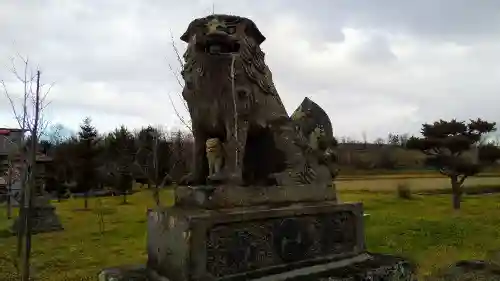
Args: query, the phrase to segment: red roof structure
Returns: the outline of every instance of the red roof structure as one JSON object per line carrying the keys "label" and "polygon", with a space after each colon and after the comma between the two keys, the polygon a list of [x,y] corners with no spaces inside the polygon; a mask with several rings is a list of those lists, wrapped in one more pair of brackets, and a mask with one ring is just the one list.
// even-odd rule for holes
{"label": "red roof structure", "polygon": [[[12,132],[20,132],[24,131],[22,129],[18,128],[12,128],[0,127],[0,132],[2,131],[6,131],[9,135]],[[24,130],[26,132],[29,130]]]}
{"label": "red roof structure", "polygon": [[10,130],[6,129],[0,129],[0,135],[6,136],[10,135]]}

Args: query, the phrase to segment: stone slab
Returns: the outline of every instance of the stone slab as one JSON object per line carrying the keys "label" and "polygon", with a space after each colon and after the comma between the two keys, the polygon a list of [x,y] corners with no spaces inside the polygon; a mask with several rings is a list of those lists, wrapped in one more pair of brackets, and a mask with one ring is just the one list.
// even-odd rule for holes
{"label": "stone slab", "polygon": [[[246,279],[247,276],[224,279],[228,281],[235,281],[239,280],[246,281],[318,281],[371,281],[375,280],[384,281],[416,281],[416,273],[414,265],[402,258],[396,256],[368,253],[364,253],[354,257],[345,259],[340,261],[334,261],[319,265],[311,266],[285,272],[278,274],[274,274],[255,279]],[[103,270],[99,275],[99,281],[169,281],[169,279],[152,275],[145,266],[130,266],[128,267],[116,267]]]}
{"label": "stone slab", "polygon": [[343,204],[325,201],[319,202],[299,203],[281,207],[271,206],[245,207],[214,210],[198,208],[186,208],[174,207],[148,211],[148,270],[173,281],[202,280],[225,280],[230,277],[235,279],[239,276],[248,279],[289,271],[294,269],[353,257],[365,251],[363,227],[363,209],[361,203]]}
{"label": "stone slab", "polygon": [[212,209],[262,205],[280,204],[284,204],[300,202],[310,202],[337,201],[335,186],[304,185],[288,186],[254,186],[250,187],[238,186],[223,185],[219,186],[180,186],[175,189],[175,202],[176,206],[193,206]]}

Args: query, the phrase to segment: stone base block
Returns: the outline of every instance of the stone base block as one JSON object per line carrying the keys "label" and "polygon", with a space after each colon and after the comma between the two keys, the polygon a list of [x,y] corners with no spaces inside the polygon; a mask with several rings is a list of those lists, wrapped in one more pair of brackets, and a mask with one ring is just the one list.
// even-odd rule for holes
{"label": "stone base block", "polygon": [[175,205],[181,207],[195,207],[212,209],[223,208],[243,207],[250,206],[288,204],[302,202],[338,201],[334,185],[314,186],[308,185],[286,186],[254,186],[250,187],[226,185],[220,186],[180,186],[176,188],[175,195]]}
{"label": "stone base block", "polygon": [[[219,279],[189,279],[192,280],[223,280],[234,281],[238,280],[245,281],[249,280],[254,281],[360,281],[416,281],[416,274],[414,266],[404,259],[396,256],[364,253],[350,258],[317,265],[304,267],[276,274],[272,274],[255,278],[250,278],[249,276],[231,277]],[[156,275],[144,266],[128,266],[105,269],[99,275],[99,281],[171,281],[170,279]]]}
{"label": "stone base block", "polygon": [[148,270],[173,281],[202,280],[224,280],[231,278],[246,280],[288,271],[317,264],[354,257],[365,251],[363,227],[363,211],[361,203],[347,204],[339,204],[335,202],[311,202],[284,206],[258,206],[213,210],[197,208],[184,208],[178,207],[150,210],[148,216]]}

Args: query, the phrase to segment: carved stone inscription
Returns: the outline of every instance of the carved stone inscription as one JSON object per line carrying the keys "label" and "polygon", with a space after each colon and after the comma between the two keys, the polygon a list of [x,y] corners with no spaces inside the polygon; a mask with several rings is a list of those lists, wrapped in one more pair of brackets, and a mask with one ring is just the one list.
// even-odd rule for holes
{"label": "carved stone inscription", "polygon": [[333,213],[249,221],[227,224],[217,224],[207,232],[207,271],[214,276],[219,277],[279,265],[348,252],[353,250],[356,244],[356,217],[351,211],[340,211]]}

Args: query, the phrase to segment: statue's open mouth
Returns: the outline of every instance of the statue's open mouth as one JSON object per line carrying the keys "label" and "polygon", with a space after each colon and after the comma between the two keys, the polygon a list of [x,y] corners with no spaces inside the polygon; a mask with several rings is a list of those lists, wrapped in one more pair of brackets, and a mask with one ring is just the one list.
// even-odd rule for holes
{"label": "statue's open mouth", "polygon": [[240,49],[240,45],[237,41],[233,39],[228,36],[207,36],[207,38],[202,42],[197,43],[198,50],[211,55],[226,55],[238,53]]}

